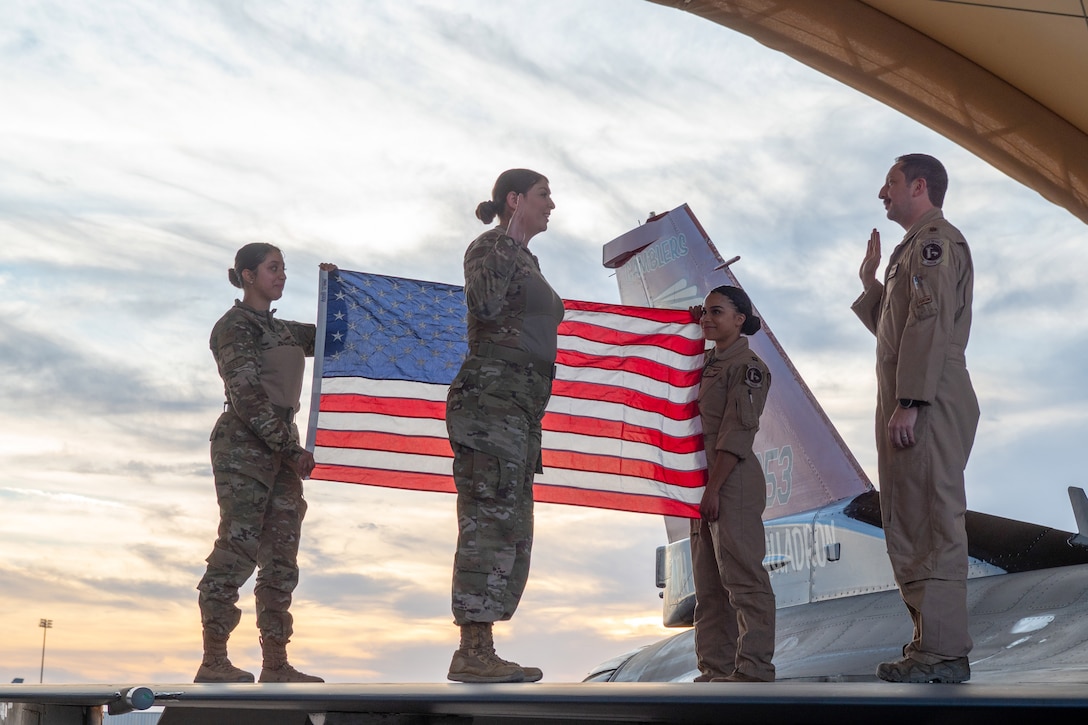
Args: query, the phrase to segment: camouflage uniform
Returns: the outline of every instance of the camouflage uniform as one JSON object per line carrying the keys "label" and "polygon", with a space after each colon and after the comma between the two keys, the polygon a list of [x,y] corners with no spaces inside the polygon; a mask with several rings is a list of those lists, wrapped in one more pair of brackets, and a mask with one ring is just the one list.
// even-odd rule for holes
{"label": "camouflage uniform", "polygon": [[542,276],[536,257],[499,227],[482,234],[467,249],[464,261],[469,354],[449,389],[446,414],[447,429],[454,452],[453,472],[457,489],[458,541],[453,573],[452,608],[456,625],[509,620],[516,609],[527,581],[533,532],[533,476],[541,471],[541,420],[550,395],[556,352],[556,331],[563,315],[562,302]]}
{"label": "camouflage uniform", "polygon": [[239,589],[259,567],[255,591],[257,624],[263,638],[285,643],[292,634],[292,618],[288,610],[298,578],[297,555],[301,526],[307,506],[303,498],[302,481],[287,462],[295,462],[304,451],[292,416],[298,411],[305,357],[314,355],[315,325],[274,319],[272,312],[259,312],[238,302],[214,326],[209,343],[225,385],[226,407],[211,433],[211,460],[221,518],[212,553],[207,558],[208,567],[198,586],[201,618],[205,630],[226,638],[239,622],[241,612],[236,605]]}
{"label": "camouflage uniform", "polygon": [[[964,236],[944,218],[941,209],[933,209],[916,222],[889,257],[884,283],[871,285],[851,307],[877,339],[877,374],[878,392],[876,431],[882,521],[890,560],[902,596],[914,623],[914,636],[903,653],[926,666],[966,657],[973,645],[968,630],[966,591],[968,544],[965,526],[966,503],[964,473],[979,419],[979,408],[964,359],[972,320],[973,264]],[[922,401],[914,427],[916,443],[909,448],[895,449],[889,441],[888,424],[900,398]]]}
{"label": "camouflage uniform", "polygon": [[767,571],[761,565],[766,552],[762,516],[766,503],[766,481],[762,467],[752,449],[771,382],[771,376],[762,360],[750,350],[747,338],[742,337],[721,354],[709,351],[700,386],[699,403],[709,478],[718,478],[718,452],[732,453],[739,460],[719,489],[719,518],[715,521],[691,520],[691,543],[696,600],[694,620],[697,662],[704,679],[726,678],[736,671],[757,680],[773,681],[776,673],[772,661],[775,645],[775,599]]}

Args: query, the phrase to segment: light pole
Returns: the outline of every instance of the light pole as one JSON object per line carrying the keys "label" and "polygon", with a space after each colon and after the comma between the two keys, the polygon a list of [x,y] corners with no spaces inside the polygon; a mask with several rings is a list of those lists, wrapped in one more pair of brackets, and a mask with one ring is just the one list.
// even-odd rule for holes
{"label": "light pole", "polygon": [[45,646],[47,630],[53,626],[53,620],[42,618],[39,623],[39,627],[43,628],[43,640],[41,660],[41,666],[39,683],[43,683]]}

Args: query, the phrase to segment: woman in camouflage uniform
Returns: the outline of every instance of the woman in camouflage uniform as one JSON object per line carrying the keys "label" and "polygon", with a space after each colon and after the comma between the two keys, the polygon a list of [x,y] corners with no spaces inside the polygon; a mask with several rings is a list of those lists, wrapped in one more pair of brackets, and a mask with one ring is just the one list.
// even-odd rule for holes
{"label": "woman in camouflage uniform", "polygon": [[446,422],[453,451],[459,533],[453,573],[452,611],[461,632],[460,648],[453,654],[448,679],[465,682],[516,682],[541,680],[541,670],[500,659],[494,651],[492,624],[513,617],[528,577],[533,528],[533,476],[541,470],[541,422],[550,394],[556,356],[557,330],[563,316],[563,302],[542,276],[537,260],[527,249],[531,237],[546,230],[553,204],[547,178],[526,169],[511,169],[498,176],[490,199],[477,206],[476,216],[486,225],[497,217],[499,224],[470,243],[464,258],[469,353],[450,388],[447,401]]}
{"label": "woman in camouflage uniform", "polygon": [[[263,661],[259,682],[323,682],[320,678],[301,673],[288,664],[285,647],[293,630],[289,607],[298,578],[297,556],[301,526],[307,508],[301,482],[315,466],[313,455],[301,446],[294,416],[299,409],[305,357],[314,355],[315,325],[275,319],[270,304],[281,297],[286,278],[282,252],[272,244],[253,243],[240,248],[228,277],[233,286],[244,289],[244,296],[214,326],[209,343],[225,387],[225,409],[210,435],[213,474],[221,516],[216,540],[198,588],[205,654],[194,682],[253,682],[255,676],[230,664],[225,643],[242,615],[236,604],[240,587],[259,569],[254,592]],[[335,265],[323,264],[322,269],[335,270]]]}

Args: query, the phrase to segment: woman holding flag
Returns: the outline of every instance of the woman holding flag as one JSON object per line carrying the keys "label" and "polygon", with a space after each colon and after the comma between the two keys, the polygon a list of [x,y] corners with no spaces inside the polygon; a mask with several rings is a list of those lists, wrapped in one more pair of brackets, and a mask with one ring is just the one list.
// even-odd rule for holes
{"label": "woman holding flag", "polygon": [[[281,297],[286,280],[284,257],[278,248],[268,243],[250,243],[239,249],[227,277],[244,295],[214,326],[209,344],[224,384],[225,406],[210,435],[212,467],[220,514],[218,536],[207,559],[207,569],[198,586],[204,654],[194,682],[254,682],[253,674],[233,665],[227,656],[227,641],[242,615],[236,604],[240,587],[259,569],[254,590],[263,661],[259,682],[324,682],[321,678],[300,672],[287,662],[286,645],[293,632],[293,618],[288,610],[298,578],[297,551],[306,506],[301,480],[309,475],[315,464],[313,454],[302,447],[294,420],[303,383],[304,357],[314,355],[316,325],[275,319],[270,304]],[[321,264],[322,270],[335,271],[336,265]]]}
{"label": "woman holding flag", "polygon": [[486,225],[497,217],[499,223],[473,241],[465,252],[464,263],[468,353],[447,394],[446,423],[454,454],[453,474],[457,490],[458,539],[453,571],[452,608],[455,623],[460,627],[460,645],[452,659],[447,679],[464,682],[530,682],[542,679],[542,670],[501,659],[494,650],[492,623],[510,619],[518,605],[528,578],[533,531],[533,478],[541,469],[541,422],[551,391],[559,328],[564,312],[562,300],[543,277],[536,257],[528,251],[529,240],[546,230],[554,206],[547,177],[526,169],[511,169],[498,176],[490,199],[479,204],[475,215]]}

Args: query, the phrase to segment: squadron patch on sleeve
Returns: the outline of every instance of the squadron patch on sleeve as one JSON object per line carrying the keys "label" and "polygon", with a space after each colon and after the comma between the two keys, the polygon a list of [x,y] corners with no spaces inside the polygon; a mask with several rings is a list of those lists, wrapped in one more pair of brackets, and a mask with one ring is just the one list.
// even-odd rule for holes
{"label": "squadron patch on sleeve", "polygon": [[942,262],[944,255],[944,244],[941,240],[935,239],[924,242],[920,254],[922,264],[926,266],[936,266]]}
{"label": "squadron patch on sleeve", "polygon": [[747,367],[744,378],[747,385],[753,388],[759,388],[762,386],[764,378],[764,373],[760,368],[753,364],[749,364]]}
{"label": "squadron patch on sleeve", "polygon": [[239,356],[227,361],[225,361],[223,365],[223,372],[231,372],[243,367],[247,364],[248,360],[244,356]]}

